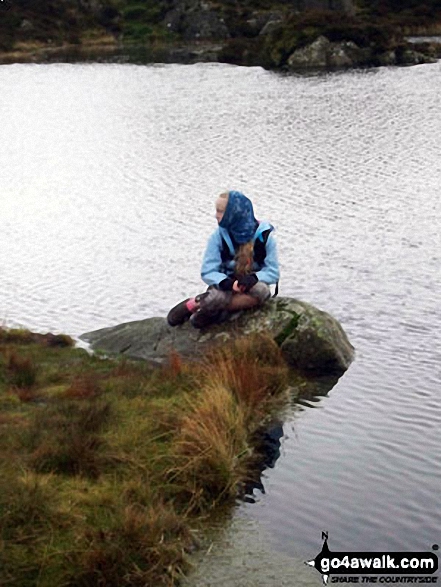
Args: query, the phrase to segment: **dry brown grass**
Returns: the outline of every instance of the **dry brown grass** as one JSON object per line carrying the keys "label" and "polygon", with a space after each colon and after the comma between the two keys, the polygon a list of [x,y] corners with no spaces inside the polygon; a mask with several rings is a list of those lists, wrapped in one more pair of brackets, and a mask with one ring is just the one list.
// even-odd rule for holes
{"label": "dry brown grass", "polygon": [[33,360],[29,357],[20,355],[13,349],[7,356],[7,360],[6,367],[9,378],[9,383],[14,387],[24,390],[28,390],[35,385],[38,371],[37,367]]}
{"label": "dry brown grass", "polygon": [[173,349],[170,353],[165,367],[165,371],[172,377],[176,377],[182,373],[183,369],[183,362],[181,356]]}
{"label": "dry brown grass", "polygon": [[74,378],[71,384],[65,392],[65,397],[72,399],[92,399],[98,397],[102,392],[102,388],[100,382],[97,378],[96,375],[91,372],[85,374],[79,375]]}
{"label": "dry brown grass", "polygon": [[237,494],[237,485],[244,471],[244,457],[249,451],[244,413],[229,390],[221,384],[212,383],[204,388],[204,393],[191,403],[189,415],[183,419],[180,432],[175,444],[175,451],[177,467],[173,475],[178,481],[190,504],[198,510],[209,508],[216,502],[233,497]]}
{"label": "dry brown grass", "polygon": [[172,478],[177,480],[193,507],[198,510],[203,510],[217,502],[235,497],[240,483],[246,476],[247,470],[252,460],[252,448],[249,443],[251,437],[262,423],[270,408],[276,406],[281,391],[286,387],[287,369],[276,343],[265,337],[260,336],[244,339],[240,339],[227,346],[220,347],[210,352],[203,366],[194,366],[201,386],[200,392],[189,400],[188,414],[182,419],[181,427],[174,443],[177,467],[172,471]]}
{"label": "dry brown grass", "polygon": [[137,505],[128,506],[110,528],[105,531],[93,532],[88,535],[82,548],[76,555],[76,567],[80,569],[69,585],[73,587],[90,587],[95,584],[104,587],[144,587],[148,586],[169,587],[176,585],[188,566],[186,552],[192,540],[186,520],[175,512],[172,505],[158,502],[154,506],[144,507]]}
{"label": "dry brown grass", "polygon": [[207,381],[225,386],[237,400],[245,414],[245,425],[252,428],[262,419],[267,412],[268,403],[272,403],[274,399],[287,384],[287,366],[276,343],[270,338],[263,335],[257,335],[236,340],[231,345],[215,349],[208,356],[203,368]]}
{"label": "dry brown grass", "polygon": [[100,452],[103,442],[100,433],[107,424],[110,418],[111,412],[110,403],[103,401],[96,400],[85,403],[75,403],[65,401],[49,406],[35,417],[24,441],[30,450],[29,464],[36,472],[85,476],[92,479],[97,479],[103,470],[103,462]]}

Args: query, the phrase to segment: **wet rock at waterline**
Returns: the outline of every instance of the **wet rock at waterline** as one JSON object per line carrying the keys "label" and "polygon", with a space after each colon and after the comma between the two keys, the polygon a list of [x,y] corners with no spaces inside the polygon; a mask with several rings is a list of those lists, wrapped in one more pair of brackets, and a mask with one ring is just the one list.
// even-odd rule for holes
{"label": "wet rock at waterline", "polygon": [[166,359],[173,348],[184,357],[194,358],[213,344],[224,342],[235,337],[261,332],[268,332],[280,346],[287,362],[291,367],[318,375],[341,374],[348,368],[353,358],[354,350],[339,322],[327,313],[322,311],[307,303],[291,298],[272,298],[261,308],[244,312],[238,316],[232,315],[229,321],[201,330],[194,329],[189,323],[173,328],[169,327],[165,318],[156,317],[127,323],[83,334],[80,339],[90,343],[92,349],[160,363]]}
{"label": "wet rock at waterline", "polygon": [[287,62],[288,68],[292,70],[313,69],[335,69],[374,65],[412,65],[437,62],[435,58],[409,48],[399,51],[394,49],[381,53],[375,53],[372,48],[357,46],[353,41],[332,42],[324,36],[320,36],[310,44],[296,50],[290,55]]}

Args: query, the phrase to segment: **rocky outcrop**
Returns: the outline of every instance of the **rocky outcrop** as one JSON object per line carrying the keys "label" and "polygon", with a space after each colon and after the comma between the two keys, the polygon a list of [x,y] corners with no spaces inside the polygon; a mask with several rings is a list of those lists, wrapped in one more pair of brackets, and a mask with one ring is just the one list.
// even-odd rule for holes
{"label": "rocky outcrop", "polygon": [[316,68],[339,68],[352,67],[365,64],[369,57],[365,49],[361,49],[354,43],[350,41],[345,41],[337,43],[332,43],[324,36],[320,36],[313,42],[305,47],[298,49],[292,53],[288,60],[288,67],[291,69]]}
{"label": "rocky outcrop", "polygon": [[[265,15],[265,20],[262,19],[259,24],[263,26],[259,26],[258,35],[264,36],[270,34],[276,30],[283,22],[284,17],[283,13],[277,12],[273,12]],[[258,22],[256,18],[257,23]]]}
{"label": "rocky outcrop", "polygon": [[172,32],[180,35],[185,40],[216,40],[229,38],[230,34],[222,17],[207,4],[202,2],[185,0],[187,1],[177,2],[174,8],[167,13],[164,19],[164,23],[167,29]]}
{"label": "rocky outcrop", "polygon": [[[265,35],[272,31],[291,14],[296,14],[308,11],[327,10],[351,16],[355,12],[353,0],[291,0],[282,2],[282,10],[276,10],[260,7],[257,3],[257,10],[242,9],[237,5],[209,0],[173,0],[171,7],[166,14],[163,22],[166,28],[170,31],[181,36],[185,40],[218,40],[241,36],[246,29],[245,37],[256,36],[260,34]],[[225,15],[229,15],[229,27],[226,23]],[[81,0],[85,2],[90,2],[95,0]]]}
{"label": "rocky outcrop", "polygon": [[127,323],[83,334],[80,338],[89,343],[92,349],[160,363],[167,359],[172,348],[184,357],[194,358],[200,355],[210,346],[227,341],[235,337],[264,332],[273,337],[280,347],[287,362],[291,367],[301,371],[318,375],[342,374],[349,366],[353,358],[354,350],[340,324],[333,317],[309,304],[290,298],[273,298],[261,308],[244,312],[238,316],[231,316],[230,321],[201,330],[194,329],[189,323],[173,328],[169,327],[164,318],[152,318]]}
{"label": "rocky outcrop", "polygon": [[437,59],[430,55],[424,54],[420,51],[414,50],[409,47],[398,53],[396,61],[396,64],[403,65],[416,65],[428,63],[436,63]]}
{"label": "rocky outcrop", "polygon": [[417,51],[407,48],[399,50],[391,49],[382,53],[374,53],[372,49],[368,47],[361,48],[351,41],[333,42],[322,35],[306,46],[295,50],[289,57],[287,61],[288,68],[292,70],[311,69],[331,69],[359,67],[377,65],[411,65],[436,62],[436,59]]}

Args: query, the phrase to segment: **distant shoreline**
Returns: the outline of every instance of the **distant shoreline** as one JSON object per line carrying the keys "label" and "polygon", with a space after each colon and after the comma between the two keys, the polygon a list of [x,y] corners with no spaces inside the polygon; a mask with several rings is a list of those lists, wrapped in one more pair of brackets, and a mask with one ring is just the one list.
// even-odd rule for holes
{"label": "distant shoreline", "polygon": [[[101,39],[77,44],[64,43],[60,45],[37,43],[19,44],[14,50],[0,52],[0,65],[23,64],[82,63],[179,64],[189,64],[209,62],[214,63],[228,63],[245,66],[259,66],[272,70],[279,69],[260,62],[258,56],[250,57],[246,61],[225,58],[224,52],[227,46],[226,42],[205,41],[141,44],[143,43],[122,43],[109,35]],[[438,34],[431,37],[426,35],[419,37],[415,35],[408,37],[407,43],[410,49],[417,46],[420,51],[426,47],[428,51],[421,54],[427,57],[427,63],[441,57],[441,38]],[[372,67],[372,65],[362,65],[355,63],[342,68],[349,69],[360,67]],[[397,63],[392,62],[379,65],[412,65],[412,62]],[[317,69],[316,64],[306,65],[301,70]],[[338,67],[322,67],[323,70],[341,69]]]}
{"label": "distant shoreline", "polygon": [[19,63],[40,63],[38,64],[61,62],[136,63],[181,63],[216,62],[219,53],[223,48],[222,44],[211,42],[196,42],[183,44],[156,44],[152,45],[142,44],[123,44],[117,41],[103,43],[66,44],[55,46],[47,44],[24,47],[18,47],[12,51],[6,52],[0,52],[0,65]]}

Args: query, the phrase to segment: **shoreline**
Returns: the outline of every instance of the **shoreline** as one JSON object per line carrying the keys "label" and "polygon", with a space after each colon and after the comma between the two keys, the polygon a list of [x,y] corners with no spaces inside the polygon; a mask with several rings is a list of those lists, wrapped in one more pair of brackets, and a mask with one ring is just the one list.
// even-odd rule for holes
{"label": "shoreline", "polygon": [[151,44],[129,43],[124,44],[115,40],[106,42],[95,42],[76,44],[65,44],[56,46],[49,44],[37,44],[17,47],[12,51],[0,52],[0,65],[7,65],[19,63],[26,63],[47,64],[60,62],[71,63],[181,63],[216,62],[218,55],[224,46],[214,42],[203,41],[191,43],[167,43],[163,44],[155,43]]}
{"label": "shoreline", "polygon": [[[317,62],[316,56],[307,54],[307,50],[313,50],[322,37],[298,52],[306,53],[306,57],[302,56],[297,62],[293,60],[290,66],[280,67],[269,66],[259,55],[251,55],[249,51],[244,51],[242,55],[234,56],[228,49],[228,44],[224,42],[206,41],[163,43],[125,43],[106,37],[101,40],[76,44],[65,43],[61,45],[31,43],[18,45],[14,50],[0,52],[0,65],[27,64],[84,63],[135,64],[141,65],[154,64],[176,64],[221,63],[243,66],[259,66],[271,71],[300,73],[319,70],[324,71],[347,70],[359,68],[372,68],[380,66],[409,65],[436,62],[441,56],[441,39],[438,34],[431,37],[421,35],[421,42],[416,35],[409,35],[406,48],[400,47],[400,57],[396,56],[392,51],[378,59],[375,63],[363,63],[356,59],[352,63],[349,58],[340,62],[324,62],[322,55]],[[334,52],[346,43],[331,43]]]}

